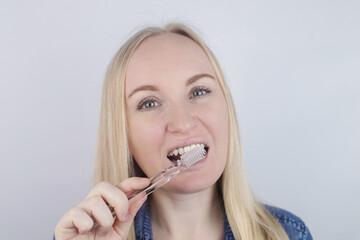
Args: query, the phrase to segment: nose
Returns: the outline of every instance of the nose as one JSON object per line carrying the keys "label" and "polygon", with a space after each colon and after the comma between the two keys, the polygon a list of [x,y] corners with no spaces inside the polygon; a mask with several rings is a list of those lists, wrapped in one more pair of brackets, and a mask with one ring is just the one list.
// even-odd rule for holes
{"label": "nose", "polygon": [[196,113],[194,113],[190,107],[185,105],[172,106],[167,113],[168,115],[167,131],[171,133],[178,134],[185,134],[190,133],[195,129],[197,124]]}

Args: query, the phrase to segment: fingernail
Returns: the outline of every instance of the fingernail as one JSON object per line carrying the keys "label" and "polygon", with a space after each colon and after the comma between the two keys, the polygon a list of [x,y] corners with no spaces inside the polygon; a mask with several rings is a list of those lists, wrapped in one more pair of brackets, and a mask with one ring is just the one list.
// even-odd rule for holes
{"label": "fingernail", "polygon": [[127,220],[129,216],[128,212],[127,212],[123,214],[122,214],[120,218],[121,221],[126,221]]}

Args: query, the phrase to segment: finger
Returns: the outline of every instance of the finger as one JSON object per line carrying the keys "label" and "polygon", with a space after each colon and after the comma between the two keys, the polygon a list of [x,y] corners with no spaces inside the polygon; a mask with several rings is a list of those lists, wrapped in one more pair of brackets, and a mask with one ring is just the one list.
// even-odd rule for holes
{"label": "finger", "polygon": [[112,209],[112,211],[116,213],[117,218],[123,221],[127,220],[129,213],[129,204],[127,195],[131,195],[135,191],[141,189],[145,187],[149,184],[149,179],[143,178],[134,177],[125,180],[121,183],[116,186],[111,185],[110,183],[104,182],[97,184],[94,188],[89,194],[87,198],[90,198],[94,196],[101,196]]}
{"label": "finger", "polygon": [[[116,186],[126,193],[127,193],[128,198],[129,197],[134,193],[137,191],[146,187],[150,184],[150,180],[148,178],[144,178],[134,177],[125,180]],[[139,200],[135,202],[132,203],[129,207],[128,213],[130,217],[136,216],[135,215],[146,199],[146,194],[144,193],[145,194],[139,196]]]}
{"label": "finger", "polygon": [[122,239],[126,239],[126,234],[128,234],[134,218],[136,214],[146,200],[147,199],[147,195],[143,195],[145,196],[132,204],[129,210],[129,215],[126,221],[122,221],[118,219],[115,219],[115,222],[113,226],[114,230],[116,231],[119,236],[122,236]]}
{"label": "finger", "polygon": [[69,239],[79,234],[84,234],[88,232],[92,229],[94,223],[91,217],[83,210],[79,208],[73,208],[64,215],[64,216],[59,222],[56,227],[55,231],[55,235],[56,239],[69,238]]}
{"label": "finger", "polygon": [[128,211],[128,199],[124,192],[115,186],[114,186],[109,183],[105,182],[101,182],[94,187],[88,195],[86,199],[90,199],[94,197],[101,197],[109,207],[113,208],[112,209],[115,213],[118,218],[122,219],[122,216],[126,216]]}
{"label": "finger", "polygon": [[136,191],[144,188],[150,184],[150,180],[147,178],[134,177],[126,179],[116,186],[122,190],[126,195],[128,195]]}
{"label": "finger", "polygon": [[82,209],[84,211],[93,218],[96,223],[97,227],[97,231],[104,232],[108,229],[112,227],[114,220],[111,212],[104,200],[103,200],[101,196],[96,196],[89,198],[79,204],[78,208]]}
{"label": "finger", "polygon": [[[147,198],[146,194],[143,198],[141,198],[134,204],[129,208],[131,209],[126,209],[126,213],[119,217],[118,211],[119,207],[117,207],[116,202],[114,205],[112,199],[117,195],[117,192],[121,192],[123,194],[127,193],[128,194],[143,188],[147,186],[150,182],[149,179],[139,178],[129,178],[124,181],[118,185],[116,187],[109,184],[103,183],[99,184],[89,193],[88,198],[92,197],[93,195],[98,196],[102,196],[109,204],[111,206],[115,208],[117,217],[114,224],[113,223],[113,228],[122,239],[126,239],[134,217],[135,215]],[[126,199],[126,206],[129,204],[127,198]],[[108,196],[112,194],[114,196]],[[114,192],[114,187],[116,190]]]}
{"label": "finger", "polygon": [[145,192],[142,194],[140,194],[139,199],[135,201],[130,204],[129,209],[129,216],[131,217],[135,217],[136,214],[143,204],[147,199],[147,196]]}

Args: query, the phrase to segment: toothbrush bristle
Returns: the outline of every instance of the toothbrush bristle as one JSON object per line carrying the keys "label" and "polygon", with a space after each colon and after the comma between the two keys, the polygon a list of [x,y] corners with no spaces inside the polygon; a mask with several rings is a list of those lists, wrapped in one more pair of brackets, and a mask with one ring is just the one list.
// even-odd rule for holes
{"label": "toothbrush bristle", "polygon": [[192,166],[193,165],[204,158],[205,158],[206,154],[206,150],[204,148],[198,147],[196,147],[193,149],[181,156],[181,161],[188,167]]}

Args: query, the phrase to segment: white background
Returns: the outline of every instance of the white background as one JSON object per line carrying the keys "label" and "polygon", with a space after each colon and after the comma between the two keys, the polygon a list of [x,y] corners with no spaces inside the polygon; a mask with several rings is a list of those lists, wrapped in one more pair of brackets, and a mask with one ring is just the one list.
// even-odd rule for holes
{"label": "white background", "polygon": [[126,39],[144,25],[162,25],[170,21],[181,21],[194,26],[216,54],[223,68],[236,104],[240,124],[245,164],[254,193],[263,201],[286,209],[301,217],[309,227],[315,239],[359,239],[360,211],[360,105],[360,0],[311,0],[295,1],[284,0],[198,1],[42,1],[0,1],[0,182],[0,239],[51,239],[56,223],[66,211],[76,205],[85,197],[91,186],[102,83],[106,67],[112,56]]}

